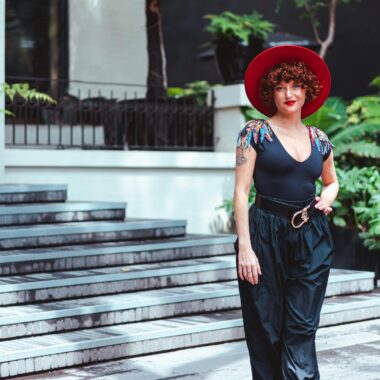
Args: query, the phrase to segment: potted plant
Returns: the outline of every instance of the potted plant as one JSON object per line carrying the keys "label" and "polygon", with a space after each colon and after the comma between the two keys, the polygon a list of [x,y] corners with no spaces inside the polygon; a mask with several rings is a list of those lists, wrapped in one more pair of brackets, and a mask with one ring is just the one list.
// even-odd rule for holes
{"label": "potted plant", "polygon": [[263,50],[263,44],[268,37],[269,33],[274,31],[275,25],[271,21],[265,20],[261,14],[255,11],[251,14],[238,15],[228,11],[218,14],[208,14],[203,17],[210,21],[205,30],[209,32],[213,35],[213,42],[215,46],[215,56],[218,69],[224,84],[242,83],[246,68],[253,57]]}

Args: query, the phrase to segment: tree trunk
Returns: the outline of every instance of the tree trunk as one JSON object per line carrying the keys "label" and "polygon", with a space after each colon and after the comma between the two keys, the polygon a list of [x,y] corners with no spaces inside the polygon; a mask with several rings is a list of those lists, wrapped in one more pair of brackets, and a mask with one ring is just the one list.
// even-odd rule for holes
{"label": "tree trunk", "polygon": [[146,0],[146,23],[147,33],[148,53],[149,61],[148,66],[147,93],[146,95],[148,99],[155,98],[162,98],[167,96],[167,86],[166,63],[162,30],[160,8],[160,0]]}

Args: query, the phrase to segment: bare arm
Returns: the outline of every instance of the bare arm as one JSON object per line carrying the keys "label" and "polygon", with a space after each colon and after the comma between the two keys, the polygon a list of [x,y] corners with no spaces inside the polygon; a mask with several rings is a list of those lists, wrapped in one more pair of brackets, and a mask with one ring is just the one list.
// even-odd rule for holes
{"label": "bare arm", "polygon": [[326,215],[333,211],[331,206],[336,198],[339,191],[339,184],[335,168],[333,156],[333,152],[332,150],[329,156],[323,163],[322,178],[323,186],[320,197],[317,197],[318,203],[314,206],[323,211]]}
{"label": "bare arm", "polygon": [[240,147],[236,147],[236,158],[235,179],[234,200],[234,204],[236,227],[239,239],[239,247],[250,247],[251,245],[249,230],[248,215],[248,203],[249,195],[252,184],[252,179],[256,158],[256,152],[251,146],[247,149]]}
{"label": "bare arm", "polygon": [[252,180],[257,154],[253,147],[244,148],[242,143],[236,150],[235,186],[233,199],[235,215],[236,227],[238,236],[239,258],[239,275],[241,279],[245,279],[254,284],[258,282],[258,276],[261,272],[257,257],[252,249],[249,228],[248,203],[249,195],[252,184]]}

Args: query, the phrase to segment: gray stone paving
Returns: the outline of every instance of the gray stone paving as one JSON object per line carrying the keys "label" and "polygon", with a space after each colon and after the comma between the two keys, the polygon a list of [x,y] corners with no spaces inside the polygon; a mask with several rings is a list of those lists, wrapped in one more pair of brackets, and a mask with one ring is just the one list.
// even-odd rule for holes
{"label": "gray stone paving", "polygon": [[[20,380],[46,380],[50,379],[59,380],[107,379],[116,380],[172,380],[176,379],[187,380],[251,380],[248,352],[244,341],[234,342],[158,354],[142,356],[123,360],[118,360],[97,364],[29,376],[16,377]],[[346,378],[350,380],[380,380],[380,319],[371,320],[322,328],[318,330],[316,343],[321,376],[321,380],[340,380]]]}

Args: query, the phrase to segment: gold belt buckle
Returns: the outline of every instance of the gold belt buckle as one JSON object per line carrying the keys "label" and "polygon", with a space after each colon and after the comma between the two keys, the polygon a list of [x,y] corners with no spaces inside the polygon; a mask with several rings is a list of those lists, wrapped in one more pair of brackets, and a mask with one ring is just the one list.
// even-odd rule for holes
{"label": "gold belt buckle", "polygon": [[[291,220],[291,223],[294,228],[299,228],[305,223],[309,220],[309,214],[308,216],[307,210],[310,206],[309,204],[308,206],[294,213]],[[302,222],[300,224],[296,225],[294,224],[294,220],[297,215],[298,215],[301,214],[301,218]]]}

